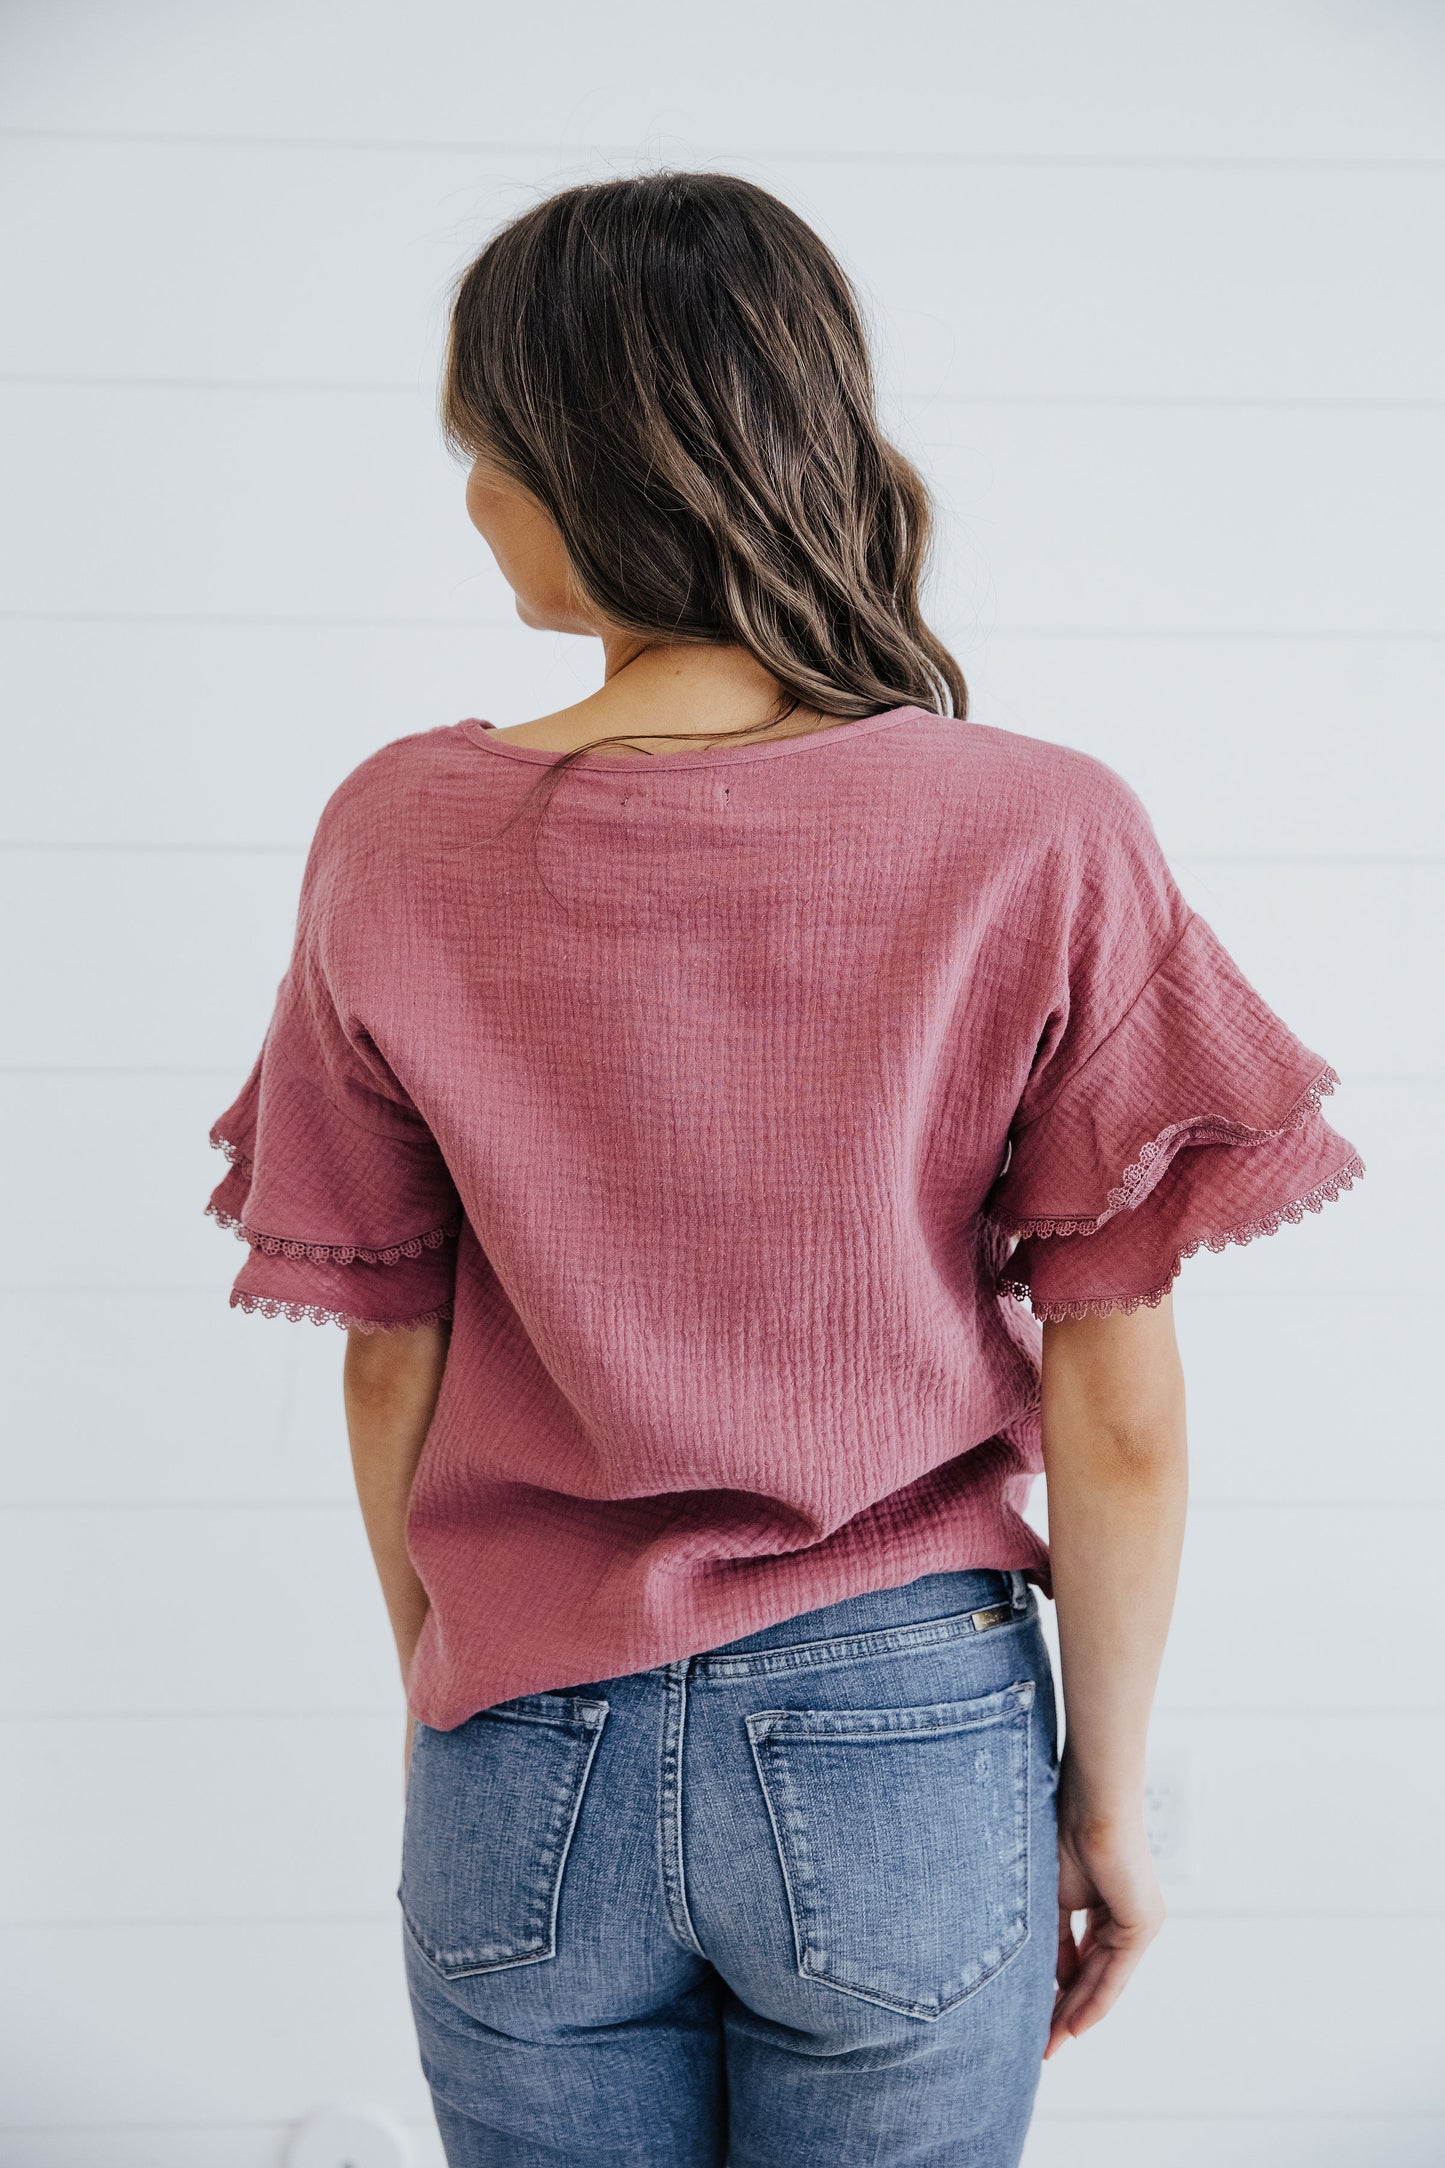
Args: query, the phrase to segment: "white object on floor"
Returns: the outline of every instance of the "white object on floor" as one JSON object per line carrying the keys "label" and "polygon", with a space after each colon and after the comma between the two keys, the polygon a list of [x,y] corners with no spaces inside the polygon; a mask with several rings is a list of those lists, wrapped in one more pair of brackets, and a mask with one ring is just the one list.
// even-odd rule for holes
{"label": "white object on floor", "polygon": [[293,2131],[284,2154],[284,2168],[413,2168],[414,2154],[407,2132],[384,2110],[370,2105],[350,2104],[324,2107],[307,2116]]}

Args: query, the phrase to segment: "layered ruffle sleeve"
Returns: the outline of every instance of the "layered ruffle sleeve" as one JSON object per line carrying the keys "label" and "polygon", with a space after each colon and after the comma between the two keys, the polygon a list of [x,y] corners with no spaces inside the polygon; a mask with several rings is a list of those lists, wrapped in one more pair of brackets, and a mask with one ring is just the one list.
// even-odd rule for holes
{"label": "layered ruffle sleeve", "polygon": [[[1271,1233],[1336,1199],[1365,1170],[1353,1146],[1326,1123],[1320,1105],[1339,1080],[1325,1061],[1299,1041],[1244,977],[1206,922],[1187,909],[1159,859],[1145,893],[1131,877],[1109,905],[1127,937],[1081,943],[1081,973],[1063,997],[1064,1023],[1037,1067],[1011,1130],[1006,1167],[988,1202],[988,1216],[1012,1248],[1002,1269],[1002,1286],[1046,1321],[1136,1309],[1160,1303],[1188,1257]],[[1119,1002],[1121,954],[1132,961],[1157,940],[1163,950],[1131,997]],[[1158,850],[1148,833],[1134,866]]]}
{"label": "layered ruffle sleeve", "polygon": [[211,1142],[231,1164],[206,1208],[214,1219],[245,1242],[249,1253],[232,1290],[231,1304],[248,1311],[372,1331],[421,1326],[450,1316],[462,1207],[435,1138],[371,1039],[338,999],[327,951],[328,908],[324,858],[315,847],[303,893],[295,947],[259,1057],[236,1100],[211,1129]]}

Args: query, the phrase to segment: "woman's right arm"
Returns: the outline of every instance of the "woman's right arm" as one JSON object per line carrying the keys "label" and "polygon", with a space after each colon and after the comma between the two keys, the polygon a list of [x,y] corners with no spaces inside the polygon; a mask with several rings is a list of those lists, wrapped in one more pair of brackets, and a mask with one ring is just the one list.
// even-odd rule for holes
{"label": "woman's right arm", "polygon": [[[349,1333],[343,1374],[345,1411],[358,1499],[393,1634],[404,1683],[428,1612],[428,1598],[406,1547],[406,1526],[411,1487],[439,1395],[450,1337],[449,1325],[433,1324],[406,1330]],[[405,1752],[409,1761],[411,1728],[408,1715]]]}
{"label": "woman's right arm", "polygon": [[[1046,2056],[1108,2013],[1162,1922],[1165,1913],[1143,1825],[1144,1756],[1149,1713],[1172,1610],[1185,1515],[1187,1476],[1183,1381],[1168,1296],[1159,1306],[1044,1325],[1043,1432],[1054,1599],[1057,1609],[1066,1728],[1058,1797],[1060,1858],[1058,1992]],[[1080,1910],[1088,1914],[1087,1932],[1076,1943],[1071,1917]]]}

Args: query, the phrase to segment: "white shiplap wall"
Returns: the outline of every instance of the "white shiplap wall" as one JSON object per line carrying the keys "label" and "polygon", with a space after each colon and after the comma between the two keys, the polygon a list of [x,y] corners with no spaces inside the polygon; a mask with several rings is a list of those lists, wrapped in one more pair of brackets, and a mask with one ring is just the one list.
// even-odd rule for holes
{"label": "white shiplap wall", "polygon": [[1408,4],[781,4],[699,10],[554,0],[542,19],[486,0],[11,3],[0,18],[0,424],[5,434],[2,1150],[7,1184],[3,1376],[18,1409],[2,1479],[0,2168],[270,2168],[292,2119],[327,2098],[373,2097],[413,2126],[419,2161],[438,2161],[403,1998],[392,1896],[399,1813],[399,1693],[346,1474],[334,1338],[226,1312],[235,1252],[198,1217],[213,1168],[204,1131],[251,1061],[285,957],[302,849],[328,789],[375,744],[471,712],[518,721],[593,681],[586,648],[521,632],[470,530],[434,424],[432,390],[446,281],[489,225],[556,182],[658,162],[727,164],[776,187],[836,242],[878,315],[889,410],[948,508],[934,614],[964,658],[981,718],[1079,744],[1118,766],[1144,795],[1189,890],[1275,1005],[1346,1074],[1338,1118],[1370,1163],[1368,1184],[1306,1228],[1189,1268],[1179,1307],[1193,1384],[1195,1511],[1158,1729],[1162,1763],[1194,1772],[1193,1857],[1166,1935],[1118,2015],[1047,2070],[1028,2168],[1420,2168],[1445,2156],[1438,2017],[1441,1660],[1429,1583],[1443,1532],[1438,1400],[1423,1361],[1445,1290],[1428,1231],[1442,1223],[1441,808],[1445,16]]}

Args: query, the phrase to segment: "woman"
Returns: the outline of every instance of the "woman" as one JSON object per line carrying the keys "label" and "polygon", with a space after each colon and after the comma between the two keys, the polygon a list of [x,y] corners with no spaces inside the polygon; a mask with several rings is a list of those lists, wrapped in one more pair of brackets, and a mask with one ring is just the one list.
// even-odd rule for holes
{"label": "woman", "polygon": [[[1332,1073],[1273,1017],[1177,892],[1140,805],[1111,772],[1071,751],[966,723],[963,678],[918,612],[929,512],[919,477],[879,434],[864,334],[846,278],[817,237],[777,200],[732,177],[674,173],[566,191],[494,237],[459,285],[444,393],[449,436],[471,461],[467,505],[530,625],[600,638],[606,682],[575,706],[505,731],[478,720],[400,740],[362,765],[324,811],[305,875],[295,951],[260,1061],[213,1137],[234,1163],[211,1208],[250,1243],[235,1302],[347,1326],[346,1402],[358,1490],[407,1685],[411,1761],[400,1897],[421,2053],[453,2164],[1012,2164],[1020,2157],[1042,2057],[1110,2009],[1163,1918],[1141,1808],[1146,1720],[1171,1607],[1186,1495],[1183,1396],[1168,1295],[1182,1258],[1317,1210],[1361,1169],[1318,1112]],[[1035,1587],[1057,1603],[1068,1733],[1061,1765]],[[1039,1467],[1048,1473],[1051,1555],[1021,1514]]]}

